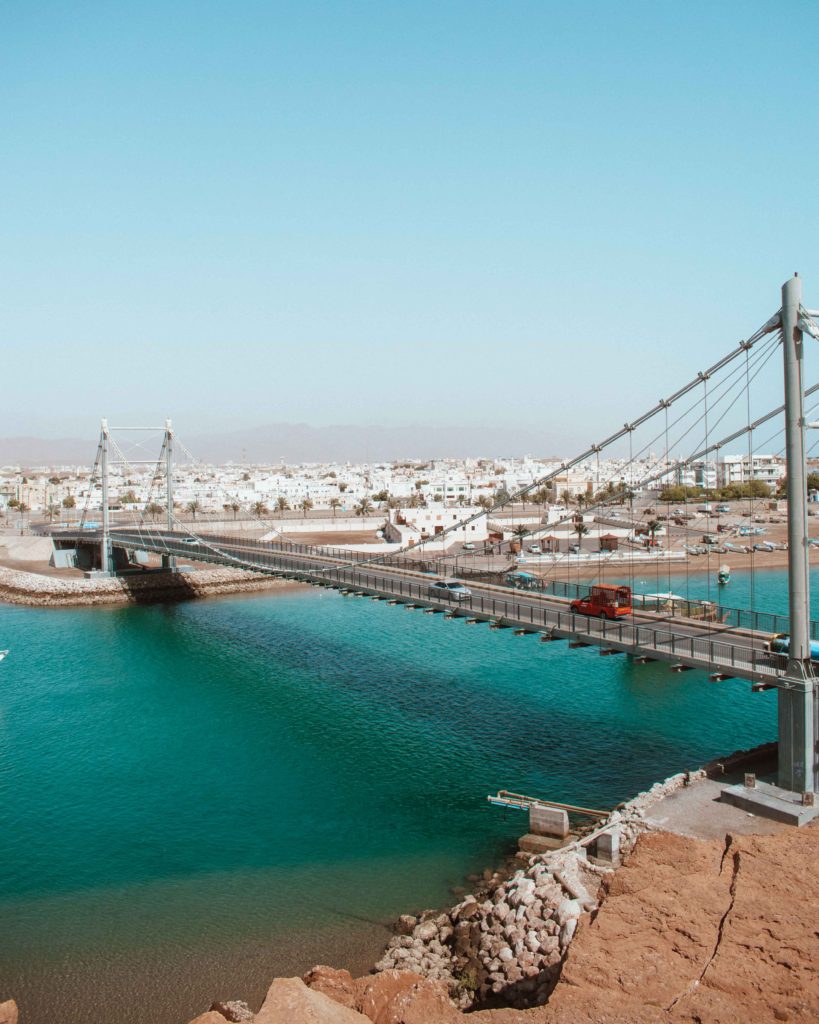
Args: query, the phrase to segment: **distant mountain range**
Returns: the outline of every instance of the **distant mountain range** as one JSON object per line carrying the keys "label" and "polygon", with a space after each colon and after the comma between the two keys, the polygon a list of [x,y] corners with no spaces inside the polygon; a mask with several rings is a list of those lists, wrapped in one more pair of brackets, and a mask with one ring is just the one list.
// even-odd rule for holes
{"label": "distant mountain range", "polygon": [[[520,456],[526,454],[541,457],[550,453],[546,438],[531,430],[485,426],[442,427],[428,426],[387,427],[344,425],[316,427],[305,424],[282,423],[222,433],[189,436],[182,432],[179,437],[199,460],[216,464],[229,462],[271,464],[284,460],[289,463],[314,462],[368,462],[413,459]],[[0,465],[21,465],[25,466],[91,464],[96,454],[97,438],[46,439],[31,437],[0,438]]]}

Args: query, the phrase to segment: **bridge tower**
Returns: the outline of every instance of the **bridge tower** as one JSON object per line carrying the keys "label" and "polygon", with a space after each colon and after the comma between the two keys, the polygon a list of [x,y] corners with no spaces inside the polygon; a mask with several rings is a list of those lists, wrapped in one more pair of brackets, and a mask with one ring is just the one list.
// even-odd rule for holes
{"label": "bridge tower", "polygon": [[[173,512],[173,432],[171,419],[166,419],[163,445],[165,456],[166,509],[167,515],[167,528],[170,533],[175,529]],[[173,571],[176,567],[176,555],[162,554],[162,566]]]}
{"label": "bridge tower", "polygon": [[102,419],[99,446],[99,455],[101,476],[102,498],[102,534],[100,550],[100,574],[107,576],[113,574],[114,569],[113,554],[110,532],[109,483],[110,432],[107,419]]}
{"label": "bridge tower", "polygon": [[782,789],[799,794],[813,794],[819,790],[819,777],[817,773],[817,738],[819,734],[819,693],[811,659],[808,520],[807,515],[805,429],[803,390],[803,333],[800,327],[802,280],[796,275],[782,286],[781,328],[783,340],[788,516],[788,555],[790,638],[787,671],[778,692],[778,783]]}

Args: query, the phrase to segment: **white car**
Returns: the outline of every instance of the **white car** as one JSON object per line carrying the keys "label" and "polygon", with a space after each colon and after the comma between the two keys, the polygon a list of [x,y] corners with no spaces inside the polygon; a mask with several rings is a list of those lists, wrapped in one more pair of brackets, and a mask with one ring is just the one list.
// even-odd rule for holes
{"label": "white car", "polygon": [[462,551],[470,552],[475,550],[475,544],[472,542],[466,542],[462,544]]}
{"label": "white car", "polygon": [[532,554],[536,554],[538,555],[542,554],[542,550],[540,544],[533,544],[528,547],[528,552]]}
{"label": "white car", "polygon": [[429,589],[430,596],[460,601],[468,599],[472,597],[472,591],[457,580],[447,579],[439,579],[430,584]]}

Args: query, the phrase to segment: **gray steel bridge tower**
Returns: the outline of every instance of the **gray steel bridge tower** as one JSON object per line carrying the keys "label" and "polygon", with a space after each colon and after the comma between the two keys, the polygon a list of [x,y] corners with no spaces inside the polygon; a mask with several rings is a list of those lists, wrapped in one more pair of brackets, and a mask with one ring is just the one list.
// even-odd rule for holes
{"label": "gray steel bridge tower", "polygon": [[795,793],[812,794],[819,791],[819,775],[817,771],[817,739],[819,735],[819,693],[811,656],[809,566],[809,541],[808,537],[803,366],[803,332],[801,328],[802,281],[795,275],[782,286],[781,328],[783,341],[788,515],[788,558],[790,635],[787,672],[778,690],[778,734],[779,754],[778,781],[781,788]]}

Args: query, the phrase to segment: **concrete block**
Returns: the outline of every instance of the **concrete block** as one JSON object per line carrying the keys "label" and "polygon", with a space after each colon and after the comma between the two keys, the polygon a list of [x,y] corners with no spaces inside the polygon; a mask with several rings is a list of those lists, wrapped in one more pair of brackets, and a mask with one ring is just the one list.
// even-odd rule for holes
{"label": "concrete block", "polygon": [[755,787],[751,788],[741,785],[729,786],[722,790],[721,800],[757,816],[799,827],[819,816],[819,807],[807,805],[803,802],[803,795],[794,793],[768,783],[757,780]]}
{"label": "concrete block", "polygon": [[518,843],[519,850],[525,853],[532,854],[541,854],[553,852],[565,845],[565,840],[555,837],[544,836],[528,833],[519,838]]}
{"label": "concrete block", "polygon": [[530,805],[529,813],[529,827],[530,833],[537,835],[555,837],[563,839],[569,834],[569,822],[568,813],[564,810],[537,803]]}
{"label": "concrete block", "polygon": [[596,859],[602,863],[613,866],[619,865],[620,859],[620,829],[614,828],[598,836],[596,843]]}

